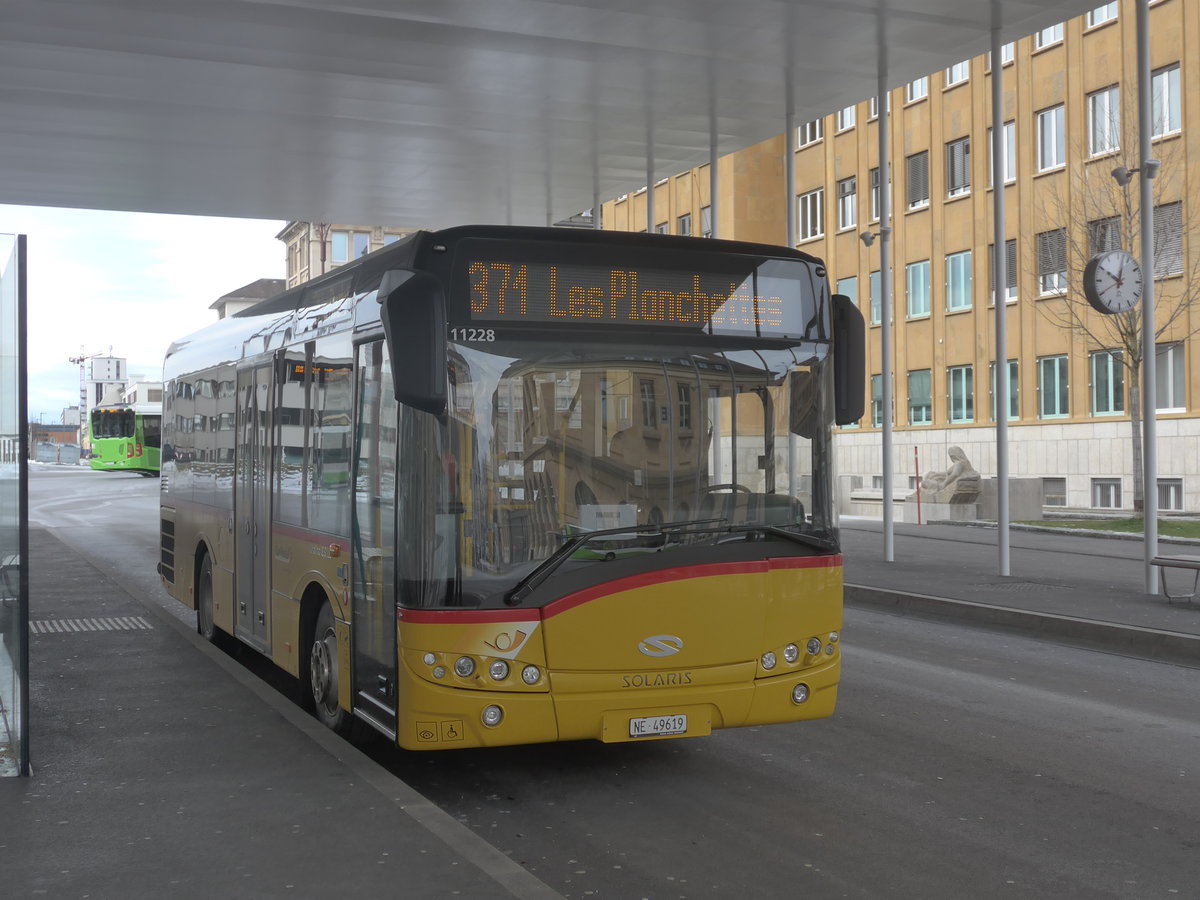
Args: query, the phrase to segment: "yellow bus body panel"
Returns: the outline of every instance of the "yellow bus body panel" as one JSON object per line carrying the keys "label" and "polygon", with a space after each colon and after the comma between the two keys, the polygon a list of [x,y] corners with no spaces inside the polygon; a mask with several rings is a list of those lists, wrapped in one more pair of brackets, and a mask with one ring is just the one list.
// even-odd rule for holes
{"label": "yellow bus body panel", "polygon": [[[541,609],[461,612],[402,611],[398,628],[400,655],[398,745],[411,749],[436,749],[590,739],[612,742],[663,738],[630,736],[632,718],[687,715],[686,731],[666,737],[700,736],[719,728],[806,720],[833,715],[840,672],[840,644],[829,639],[842,625],[842,574],[841,557],[783,558],[662,570],[597,586],[553,602]],[[486,673],[490,660],[509,661],[510,675],[498,686]],[[530,663],[542,669],[542,679],[532,687],[520,681],[520,671]],[[482,720],[483,708],[495,705],[503,711],[502,722],[489,728]],[[465,679],[454,673],[455,659],[470,656],[476,669]],[[792,690],[799,682],[808,686],[808,699],[800,705],[792,701]],[[797,660],[787,663],[783,650],[790,643],[800,648]],[[816,655],[805,650],[812,637],[821,643]],[[761,658],[773,652],[776,666],[766,669]]]}

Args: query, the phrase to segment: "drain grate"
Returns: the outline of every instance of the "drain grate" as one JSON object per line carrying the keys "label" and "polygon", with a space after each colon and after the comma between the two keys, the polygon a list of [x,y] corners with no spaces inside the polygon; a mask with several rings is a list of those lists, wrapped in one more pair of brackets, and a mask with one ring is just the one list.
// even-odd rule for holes
{"label": "drain grate", "polygon": [[1006,592],[1024,592],[1054,590],[1059,590],[1060,586],[1051,584],[1031,582],[999,582],[1001,583],[975,585],[973,589]]}
{"label": "drain grate", "polygon": [[151,630],[153,626],[141,616],[119,616],[117,617],[106,617],[40,620],[34,620],[29,623],[30,632],[34,634],[58,634],[115,631]]}

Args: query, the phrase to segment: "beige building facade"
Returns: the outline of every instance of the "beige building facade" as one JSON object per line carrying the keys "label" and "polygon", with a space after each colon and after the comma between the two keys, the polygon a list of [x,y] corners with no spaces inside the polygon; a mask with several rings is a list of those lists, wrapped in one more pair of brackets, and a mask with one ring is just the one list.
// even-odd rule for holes
{"label": "beige building facade", "polygon": [[[1135,508],[1136,483],[1131,415],[1140,391],[1126,362],[1140,341],[1120,335],[1122,320],[1090,310],[1081,289],[1084,264],[1097,251],[1122,247],[1140,256],[1139,174],[1121,187],[1110,172],[1138,167],[1135,3],[1119,0],[1005,47],[1002,54],[1007,282],[1004,300],[1010,477],[1036,484],[1044,507],[1127,512]],[[949,447],[960,446],[985,480],[996,474],[995,377],[996,312],[992,288],[991,80],[995,71],[988,56],[978,56],[889,92],[895,482],[898,500],[923,471],[945,469]],[[782,136],[718,160],[718,234],[722,238],[787,243],[787,202],[795,203],[796,247],[826,259],[835,289],[855,299],[868,322],[867,414],[858,425],[838,430],[838,474],[862,498],[881,487],[882,357],[880,314],[880,241],[868,245],[860,235],[879,232],[878,117],[871,99],[799,126],[794,146],[795,197],[787,198]],[[1150,5],[1154,156],[1162,163],[1154,182],[1158,500],[1161,512],[1200,512],[1200,245],[1189,226],[1200,214],[1200,131],[1200,94],[1185,89],[1200,73],[1200,0],[1158,0]],[[703,236],[710,180],[707,165],[655,184],[655,231]],[[640,231],[647,226],[645,190],[602,204],[602,227]]]}
{"label": "beige building facade", "polygon": [[291,221],[275,237],[286,245],[286,288],[290,288],[322,275],[345,263],[385,246],[411,233],[417,229],[388,226],[369,226],[338,223],[320,223]]}

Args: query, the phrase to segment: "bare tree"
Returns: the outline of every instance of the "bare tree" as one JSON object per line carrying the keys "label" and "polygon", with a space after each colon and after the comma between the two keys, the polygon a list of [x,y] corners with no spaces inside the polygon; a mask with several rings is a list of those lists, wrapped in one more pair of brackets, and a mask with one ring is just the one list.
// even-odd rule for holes
{"label": "bare tree", "polygon": [[[1134,511],[1140,514],[1144,507],[1141,379],[1143,371],[1142,310],[1140,304],[1125,312],[1108,315],[1095,312],[1083,294],[1083,270],[1097,252],[1124,248],[1140,260],[1142,251],[1140,195],[1137,177],[1122,186],[1112,173],[1121,166],[1130,171],[1139,165],[1136,123],[1120,128],[1114,102],[1106,123],[1089,115],[1089,135],[1070,157],[1074,162],[1050,200],[1062,228],[1032,236],[1041,294],[1057,294],[1064,302],[1038,303],[1038,307],[1051,323],[1080,335],[1097,350],[1109,350],[1119,362],[1128,395],[1134,475]],[[1185,149],[1179,136],[1157,140],[1153,146],[1162,166],[1153,182],[1154,224],[1153,265],[1143,262],[1143,281],[1155,277],[1155,340],[1169,334],[1172,340],[1184,341],[1200,330],[1200,326],[1188,324],[1187,311],[1200,301],[1200,253],[1183,253],[1182,222],[1189,220],[1185,212],[1199,208],[1193,196],[1185,196]]]}

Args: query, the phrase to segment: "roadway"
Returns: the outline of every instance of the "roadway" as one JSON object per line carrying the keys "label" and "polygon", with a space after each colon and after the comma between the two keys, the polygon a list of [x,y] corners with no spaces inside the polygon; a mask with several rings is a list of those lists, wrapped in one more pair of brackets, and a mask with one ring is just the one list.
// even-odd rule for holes
{"label": "roadway", "polygon": [[[370,740],[363,747],[375,761],[563,897],[789,897],[813,893],[841,897],[1087,898],[1195,896],[1200,879],[1200,670],[955,623],[849,607],[844,630],[844,678],[836,716],[825,722],[719,732],[706,739],[633,745],[584,743],[431,754],[406,754]],[[157,584],[157,483],[150,478],[36,467],[30,482],[31,523],[52,532],[137,599],[190,623],[192,614],[168,598]],[[927,595],[953,583],[954,560],[964,553],[988,553],[988,532],[956,532],[972,547],[921,545],[907,535],[895,582],[919,577]],[[1062,582],[1091,577],[1104,557],[1138,559],[1140,544],[1108,551],[1089,537],[1064,546],[1021,537],[1020,566],[1032,566],[1025,554],[1056,554],[1040,562]],[[848,581],[876,567],[870,526],[850,525],[846,542]],[[1040,574],[1020,584],[1046,583]]]}

